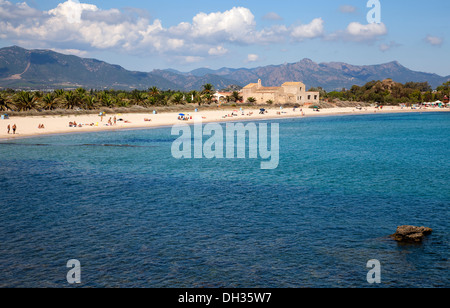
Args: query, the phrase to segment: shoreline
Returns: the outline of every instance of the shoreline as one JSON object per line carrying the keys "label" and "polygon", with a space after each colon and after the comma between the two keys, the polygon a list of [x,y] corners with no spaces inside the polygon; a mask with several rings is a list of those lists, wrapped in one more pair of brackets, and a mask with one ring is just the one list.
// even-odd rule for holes
{"label": "shoreline", "polygon": [[[98,115],[71,115],[49,116],[27,116],[23,117],[17,116],[12,117],[6,120],[0,120],[0,142],[43,136],[60,135],[78,133],[82,133],[110,131],[149,129],[156,128],[170,127],[177,124],[193,124],[195,120],[182,121],[177,119],[180,112],[169,112],[159,114],[139,113],[107,114],[102,121]],[[410,109],[388,106],[380,110],[373,107],[369,107],[358,110],[353,107],[341,107],[322,109],[318,112],[308,108],[297,108],[295,112],[292,108],[279,109],[275,108],[265,108],[267,113],[259,114],[260,108],[243,109],[243,114],[235,109],[225,110],[206,110],[197,112],[189,111],[181,111],[183,114],[202,117],[202,123],[213,123],[249,121],[256,120],[254,121],[296,118],[303,118],[323,116],[356,115],[407,113],[442,112],[450,112],[450,108]],[[15,135],[11,134],[7,134],[7,125],[13,126],[15,123],[17,126],[17,132]],[[124,121],[118,121],[115,125],[107,126],[108,120],[115,117]],[[77,124],[85,124],[81,127],[69,127],[69,122],[77,121]],[[42,124],[46,127],[43,130],[37,127]],[[229,116],[234,112],[238,116]]]}

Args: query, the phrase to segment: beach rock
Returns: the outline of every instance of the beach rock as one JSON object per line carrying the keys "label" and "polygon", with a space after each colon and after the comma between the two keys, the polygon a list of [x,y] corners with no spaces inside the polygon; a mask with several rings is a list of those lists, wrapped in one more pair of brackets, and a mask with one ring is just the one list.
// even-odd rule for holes
{"label": "beach rock", "polygon": [[422,241],[426,235],[427,235],[431,234],[433,230],[430,228],[424,227],[420,227],[404,225],[405,226],[399,226],[397,229],[396,233],[390,236],[395,240],[399,242],[410,242],[417,243]]}

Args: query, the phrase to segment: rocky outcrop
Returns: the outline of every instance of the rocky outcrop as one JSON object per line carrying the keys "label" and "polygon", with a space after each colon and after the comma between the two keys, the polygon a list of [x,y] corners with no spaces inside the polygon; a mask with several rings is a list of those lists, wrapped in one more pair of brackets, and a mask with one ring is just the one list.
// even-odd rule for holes
{"label": "rocky outcrop", "polygon": [[395,240],[399,242],[406,242],[415,243],[422,242],[426,235],[430,235],[433,231],[431,228],[411,226],[406,225],[404,226],[399,226],[397,229],[396,233],[390,236]]}

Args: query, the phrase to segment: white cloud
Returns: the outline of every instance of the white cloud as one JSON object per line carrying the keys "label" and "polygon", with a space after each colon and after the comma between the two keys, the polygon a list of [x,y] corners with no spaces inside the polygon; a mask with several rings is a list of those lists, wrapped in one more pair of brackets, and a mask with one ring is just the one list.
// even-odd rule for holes
{"label": "white cloud", "polygon": [[357,10],[357,8],[351,5],[343,5],[339,7],[339,11],[342,13],[355,13]]}
{"label": "white cloud", "polygon": [[273,43],[284,42],[289,34],[290,30],[289,28],[283,25],[275,25],[268,28],[264,29],[258,32],[253,33],[252,37],[248,39],[247,43],[262,44],[268,44]]}
{"label": "white cloud", "polygon": [[[9,16],[0,20],[0,37],[15,42],[26,42],[26,47],[46,47],[62,49],[107,50],[123,51],[136,54],[169,53],[180,56],[220,56],[229,52],[223,44],[267,44],[284,41],[290,37],[298,41],[319,36],[323,33],[323,20],[319,18],[314,20],[310,24],[293,27],[288,27],[284,25],[275,25],[261,30],[257,29],[254,14],[246,7],[234,7],[226,11],[206,14],[201,12],[194,16],[191,22],[182,22],[166,29],[159,18],[151,21],[149,17],[141,12],[136,13],[131,10],[122,10],[114,9],[103,10],[92,4],[81,3],[77,0],[68,0],[57,5],[57,7],[48,11],[40,11],[31,8],[25,3],[14,4],[5,0],[0,0],[0,16]],[[268,16],[276,20],[276,15],[272,14]]]}
{"label": "white cloud", "polygon": [[434,46],[438,46],[440,47],[443,43],[444,39],[440,37],[432,36],[428,35],[425,39],[426,42]]}
{"label": "white cloud", "polygon": [[[325,36],[324,19],[314,18],[309,24],[293,25],[276,24],[262,29],[257,27],[255,17],[249,9],[244,7],[234,7],[226,11],[209,13],[200,12],[189,21],[184,21],[170,27],[165,27],[160,19],[151,19],[147,12],[131,8],[119,10],[115,8],[104,10],[93,4],[81,3],[77,0],[67,0],[48,11],[40,11],[30,7],[25,3],[15,3],[5,0],[0,0],[0,38],[28,48],[47,48],[57,50],[72,51],[79,56],[91,51],[108,50],[135,55],[163,54],[168,59],[174,59],[184,62],[194,62],[209,57],[218,57],[230,53],[226,45],[265,45],[290,41],[299,42]],[[365,26],[352,22],[344,33],[355,40],[370,39],[386,32],[385,25],[380,29],[371,25]],[[280,16],[273,12],[268,14],[263,18],[273,20],[282,20]],[[252,53],[246,60],[250,62],[258,61],[259,57]]]}
{"label": "white cloud", "polygon": [[259,55],[255,54],[249,54],[247,57],[246,63],[247,62],[255,62],[259,60]]}
{"label": "white cloud", "polygon": [[189,63],[194,63],[199,62],[205,59],[203,57],[195,56],[187,56],[185,57],[184,58],[184,62]]}
{"label": "white cloud", "polygon": [[8,1],[4,0],[0,0],[0,21],[11,21],[22,20],[25,18],[39,18],[42,14],[42,12],[36,9],[29,7],[25,2],[21,3],[14,4]]}
{"label": "white cloud", "polygon": [[69,0],[59,4],[55,9],[48,11],[48,14],[56,17],[60,17],[64,19],[70,23],[81,23],[81,15],[85,12],[94,11],[98,11],[98,9],[95,5],[83,4],[76,0]]}
{"label": "white cloud", "polygon": [[205,38],[217,40],[218,39],[235,42],[245,42],[250,34],[254,31],[256,24],[254,16],[249,9],[241,7],[235,7],[230,10],[224,12],[210,13],[211,14],[200,13],[195,16],[191,25],[191,36],[198,38]]}
{"label": "white cloud", "polygon": [[228,53],[228,50],[222,46],[218,46],[209,49],[208,54],[214,56],[220,56],[224,55]]}
{"label": "white cloud", "polygon": [[[349,41],[363,43],[372,43],[380,39],[380,37],[385,36],[388,32],[387,26],[383,23],[362,24],[358,22],[351,22],[345,30],[339,30],[332,33],[324,36],[325,40],[336,41],[341,40],[345,41]],[[388,47],[385,43],[380,49],[385,49],[387,51]]]}
{"label": "white cloud", "polygon": [[283,20],[283,18],[281,16],[274,12],[270,12],[268,13],[264,16],[263,17],[264,20],[268,20],[277,21]]}
{"label": "white cloud", "polygon": [[86,57],[88,54],[88,52],[82,50],[74,49],[65,49],[51,48],[50,50],[60,53],[68,55],[75,55],[81,57]]}
{"label": "white cloud", "polygon": [[322,36],[324,33],[324,22],[322,18],[315,18],[311,23],[294,27],[291,32],[291,37],[299,41],[306,39],[310,39]]}
{"label": "white cloud", "polygon": [[[71,49],[75,46],[82,46],[87,49],[104,49],[115,48],[119,50],[128,50],[136,46],[153,50],[158,50],[158,46],[165,45],[169,48],[179,48],[183,43],[176,38],[169,38],[164,40],[164,45],[161,41],[162,37],[156,38],[154,43],[148,39],[148,36],[161,33],[163,29],[159,20],[155,20],[152,24],[148,18],[128,16],[117,9],[101,10],[95,5],[81,3],[77,1],[69,0],[48,11],[35,14],[29,18],[17,18],[13,21],[0,20],[0,33],[3,33],[3,37],[15,42],[20,41],[27,41],[29,45],[45,45],[53,47],[55,45],[62,49]],[[0,13],[8,10],[13,12],[24,5],[18,4],[14,5],[7,1],[0,0]]]}
{"label": "white cloud", "polygon": [[364,41],[373,40],[380,36],[386,35],[388,31],[384,23],[373,23],[364,25],[357,22],[353,22],[348,25],[346,30],[346,34],[348,39],[356,41]]}
{"label": "white cloud", "polygon": [[390,41],[392,42],[385,44],[387,43],[381,43],[379,47],[380,51],[385,52],[391,50],[393,48],[401,46],[401,45],[395,42],[396,41]]}

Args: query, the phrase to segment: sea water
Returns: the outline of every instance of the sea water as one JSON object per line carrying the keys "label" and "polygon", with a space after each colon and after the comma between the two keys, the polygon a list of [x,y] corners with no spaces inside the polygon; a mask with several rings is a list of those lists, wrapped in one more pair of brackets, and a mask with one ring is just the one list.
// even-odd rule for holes
{"label": "sea water", "polygon": [[[170,148],[176,138],[168,128],[48,136],[0,142],[0,287],[67,287],[67,261],[74,259],[81,263],[81,287],[368,287],[449,287],[450,113],[405,114],[340,116],[279,120],[280,158],[278,169],[261,171],[259,159],[174,159]],[[399,225],[406,224],[431,227],[435,231],[421,244],[401,245],[389,238]],[[367,261],[377,259],[381,266],[381,284],[367,283]]]}

